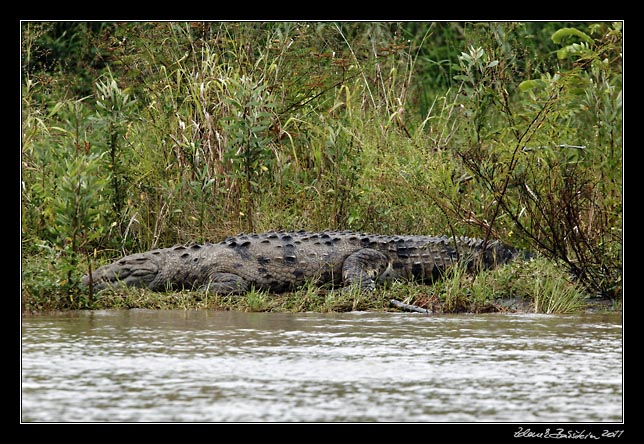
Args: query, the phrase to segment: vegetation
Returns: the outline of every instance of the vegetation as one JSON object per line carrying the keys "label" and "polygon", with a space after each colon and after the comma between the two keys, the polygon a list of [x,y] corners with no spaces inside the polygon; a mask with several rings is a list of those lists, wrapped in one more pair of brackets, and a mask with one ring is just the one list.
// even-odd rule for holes
{"label": "vegetation", "polygon": [[[386,308],[391,297],[420,306],[437,305],[447,311],[503,309],[498,298],[525,298],[537,312],[575,311],[589,294],[620,301],[622,290],[622,23],[450,23],[168,22],[148,23],[22,22],[22,299],[27,310],[130,307],[182,307],[253,310],[328,311]],[[280,229],[353,229],[367,232],[466,235],[499,240],[540,253],[540,260],[506,267],[471,278],[457,271],[433,287],[397,284],[369,298],[310,287],[281,297],[254,292],[246,298],[179,293],[154,295],[144,291],[90,293],[79,286],[81,275],[123,254],[192,241],[213,241],[238,232]]]}

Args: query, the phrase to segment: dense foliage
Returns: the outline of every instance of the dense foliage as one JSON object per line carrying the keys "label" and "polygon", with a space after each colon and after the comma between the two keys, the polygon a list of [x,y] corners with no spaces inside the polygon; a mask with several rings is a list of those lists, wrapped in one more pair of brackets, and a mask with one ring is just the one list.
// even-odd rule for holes
{"label": "dense foliage", "polygon": [[276,229],[349,229],[383,233],[452,234],[494,238],[535,251],[563,266],[586,291],[615,298],[621,294],[622,202],[622,23],[460,23],[454,22],[358,23],[162,22],[148,23],[22,22],[22,228],[23,290],[32,295],[59,294],[74,308],[87,297],[79,287],[80,277],[102,262],[127,253],[191,241],[217,240],[237,232]]}

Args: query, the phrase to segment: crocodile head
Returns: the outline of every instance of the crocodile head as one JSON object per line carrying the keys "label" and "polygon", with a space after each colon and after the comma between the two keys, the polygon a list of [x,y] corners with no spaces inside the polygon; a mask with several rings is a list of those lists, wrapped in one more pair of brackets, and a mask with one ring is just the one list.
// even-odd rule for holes
{"label": "crocodile head", "polygon": [[[100,267],[92,273],[91,280],[91,284],[95,290],[101,290],[110,287],[126,286],[139,287],[152,287],[155,279],[158,276],[160,267],[159,259],[153,255],[144,253],[127,256],[113,263]],[[82,279],[82,283],[85,287],[90,285],[90,275],[85,275]]]}
{"label": "crocodile head", "polygon": [[505,264],[514,260],[517,259],[526,257],[524,252],[515,248],[505,245],[498,241],[494,241],[489,243],[484,254],[483,260],[485,268],[492,268],[498,265]]}

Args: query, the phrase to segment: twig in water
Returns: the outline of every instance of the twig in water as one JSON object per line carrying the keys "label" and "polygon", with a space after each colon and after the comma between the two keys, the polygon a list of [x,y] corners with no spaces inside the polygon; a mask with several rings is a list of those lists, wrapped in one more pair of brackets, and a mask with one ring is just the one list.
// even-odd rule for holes
{"label": "twig in water", "polygon": [[418,306],[403,303],[397,300],[393,299],[390,300],[391,305],[392,305],[405,311],[418,312],[420,313],[431,314],[433,313],[433,311],[428,309],[422,308]]}

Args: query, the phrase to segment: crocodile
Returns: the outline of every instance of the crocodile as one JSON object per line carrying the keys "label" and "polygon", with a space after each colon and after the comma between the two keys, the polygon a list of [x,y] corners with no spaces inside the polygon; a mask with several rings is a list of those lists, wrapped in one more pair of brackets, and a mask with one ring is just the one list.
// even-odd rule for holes
{"label": "crocodile", "polygon": [[308,232],[302,230],[245,234],[229,237],[218,243],[182,245],[129,255],[97,269],[82,279],[82,284],[100,290],[110,287],[127,286],[148,288],[154,291],[181,289],[208,291],[226,294],[242,294],[253,288],[277,293],[293,290],[309,282],[349,288],[357,286],[363,291],[373,291],[377,285],[399,279],[430,283],[439,278],[451,266],[461,262],[471,273],[506,263],[521,255],[520,250],[507,246],[496,240],[485,242],[477,238],[415,235],[382,235],[343,231]]}

